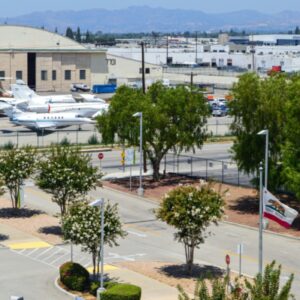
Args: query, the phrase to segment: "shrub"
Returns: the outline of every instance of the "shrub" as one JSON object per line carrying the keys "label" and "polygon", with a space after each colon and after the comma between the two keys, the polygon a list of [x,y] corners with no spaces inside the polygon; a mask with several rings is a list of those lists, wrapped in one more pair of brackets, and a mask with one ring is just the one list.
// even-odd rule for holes
{"label": "shrub", "polygon": [[84,267],[77,263],[69,262],[65,262],[60,268],[60,279],[63,284],[68,288],[71,290],[78,291],[84,291],[89,285],[89,273]]}
{"label": "shrub", "polygon": [[9,141],[6,143],[2,146],[1,145],[1,149],[6,150],[10,150],[14,148],[14,145],[12,141]]}
{"label": "shrub", "polygon": [[140,300],[141,298],[141,288],[137,286],[128,284],[116,284],[111,287],[101,294],[101,300]]}
{"label": "shrub", "polygon": [[67,139],[69,138],[65,137],[61,140],[60,145],[63,146],[68,146],[72,143]]}
{"label": "shrub", "polygon": [[92,145],[96,145],[100,143],[99,142],[98,138],[96,134],[93,134],[93,135],[89,137],[88,142],[88,144]]}
{"label": "shrub", "polygon": [[[90,285],[90,289],[89,291],[91,295],[92,293],[92,295],[96,296],[97,290],[100,286],[100,282],[98,281],[92,281]],[[112,281],[106,281],[108,282],[104,282],[104,287],[106,290],[109,289],[115,285],[119,283],[117,283]]]}

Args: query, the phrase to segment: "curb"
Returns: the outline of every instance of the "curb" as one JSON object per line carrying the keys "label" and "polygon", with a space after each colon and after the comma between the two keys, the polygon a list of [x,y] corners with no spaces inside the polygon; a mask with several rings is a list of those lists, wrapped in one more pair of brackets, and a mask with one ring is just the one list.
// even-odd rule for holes
{"label": "curb", "polygon": [[73,298],[74,300],[76,297],[77,296],[67,291],[61,287],[60,287],[58,283],[59,277],[59,276],[54,280],[54,284],[57,289],[63,293]]}
{"label": "curb", "polygon": [[[132,197],[136,198],[136,199],[145,201],[150,203],[155,204],[158,206],[158,202],[150,198],[137,196],[127,192],[118,190],[110,187],[104,186],[103,187],[103,188],[119,193],[125,194]],[[278,233],[268,230],[264,230],[264,233],[293,240],[300,241],[300,237],[295,237],[293,236],[280,233]],[[220,223],[222,223],[234,226],[252,230],[254,231],[258,231],[258,228],[247,225],[236,223],[228,221],[220,221]]]}
{"label": "curb", "polygon": [[[295,237],[287,234],[278,233],[268,230],[263,230],[263,232],[268,234],[280,237],[285,237],[283,238],[291,239],[295,240],[300,241],[300,239],[299,237]],[[259,229],[260,228],[252,227],[248,225],[241,224],[228,221],[221,221],[221,223],[225,223],[226,224],[243,228],[249,229],[254,231],[258,231]]]}

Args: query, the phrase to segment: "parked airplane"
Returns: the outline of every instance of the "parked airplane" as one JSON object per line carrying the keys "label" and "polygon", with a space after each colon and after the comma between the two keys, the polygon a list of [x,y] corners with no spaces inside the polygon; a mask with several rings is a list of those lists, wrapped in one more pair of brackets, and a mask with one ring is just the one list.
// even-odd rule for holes
{"label": "parked airplane", "polygon": [[89,118],[87,118],[75,113],[64,113],[42,114],[16,111],[11,119],[14,124],[18,125],[22,125],[31,129],[43,130],[46,129],[53,129],[71,126],[73,125],[94,124],[94,121]]}
{"label": "parked airplane", "polygon": [[21,80],[17,80],[15,84],[11,84],[11,90],[15,99],[18,99],[30,101],[32,103],[40,104],[45,103],[43,104],[54,103],[74,103],[76,102],[72,95],[53,95],[41,96],[37,94],[25,84],[25,82]]}

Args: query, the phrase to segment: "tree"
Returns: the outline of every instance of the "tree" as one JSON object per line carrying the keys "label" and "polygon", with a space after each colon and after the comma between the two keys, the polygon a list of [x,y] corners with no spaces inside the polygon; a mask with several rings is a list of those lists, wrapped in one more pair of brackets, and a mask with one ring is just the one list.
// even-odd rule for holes
{"label": "tree", "polygon": [[[290,293],[294,275],[292,274],[284,285],[280,288],[280,283],[281,265],[277,267],[275,261],[265,267],[264,275],[259,274],[252,280],[245,279],[245,284],[241,283],[236,279],[232,289],[227,289],[229,282],[228,277],[210,280],[209,285],[205,280],[201,279],[197,282],[194,293],[195,297],[193,300],[270,300],[283,300],[294,299],[293,295]],[[180,293],[179,300],[190,300],[188,295],[180,285],[178,288]]]}
{"label": "tree", "polygon": [[20,208],[20,187],[26,179],[30,177],[33,173],[35,169],[36,151],[28,146],[23,148],[17,149],[13,149],[5,151],[1,151],[0,156],[0,175],[6,187],[8,188],[13,208]]}
{"label": "tree", "polygon": [[80,27],[77,28],[76,37],[76,41],[79,43],[81,43],[82,39],[81,41],[81,34]]}
{"label": "tree", "polygon": [[232,150],[234,159],[237,161],[239,168],[249,174],[257,173],[259,162],[264,159],[265,139],[257,134],[260,130],[268,129],[270,138],[269,143],[270,154],[269,159],[269,177],[270,189],[274,189],[282,184],[284,180],[278,168],[278,164],[281,160],[282,156],[282,145],[285,140],[284,128],[287,118],[285,111],[288,100],[288,83],[285,76],[280,74],[272,76],[266,79],[261,79],[254,73],[242,75],[238,83],[234,85],[232,92],[234,101],[230,102],[230,113],[234,118],[231,128],[232,133],[236,136]]}
{"label": "tree", "polygon": [[222,196],[213,190],[211,186],[203,184],[198,188],[191,186],[181,186],[172,190],[164,197],[156,214],[157,218],[172,226],[177,230],[174,236],[176,240],[184,244],[187,268],[188,272],[191,274],[194,260],[194,252],[195,248],[199,248],[199,245],[204,242],[206,236],[205,233],[206,228],[212,223],[217,224],[217,221],[222,217],[224,202]]}
{"label": "tree", "polygon": [[69,27],[67,27],[66,32],[66,37],[71,38],[69,39],[74,39],[74,35],[73,30]]}
{"label": "tree", "polygon": [[201,148],[206,137],[206,130],[203,126],[206,124],[209,111],[202,94],[194,90],[191,91],[182,86],[171,89],[165,87],[160,83],[154,83],[144,95],[141,90],[136,90],[123,86],[118,89],[110,104],[109,111],[97,118],[97,126],[102,135],[104,143],[112,143],[116,133],[123,144],[127,143],[138,146],[139,144],[139,120],[132,115],[139,111],[143,112],[143,148],[151,162],[153,170],[153,179],[157,181],[159,178],[160,163],[165,154],[171,149],[179,152],[183,150]]}
{"label": "tree", "polygon": [[298,25],[295,29],[295,33],[294,31],[295,34],[300,34],[300,30]]}
{"label": "tree", "polygon": [[300,114],[300,104],[299,100],[300,94],[300,76],[295,76],[290,80],[288,94],[285,113],[286,113],[286,122],[284,127],[284,131],[286,138],[286,140],[283,146],[283,156],[281,168],[282,168],[285,178],[285,185],[289,190],[294,192],[299,200],[300,196],[300,140],[299,116]]}
{"label": "tree", "polygon": [[98,168],[91,165],[91,157],[87,154],[81,153],[79,148],[72,148],[68,146],[61,147],[52,147],[51,152],[46,157],[46,158],[39,163],[39,173],[37,176],[36,181],[38,186],[52,194],[52,200],[60,206],[61,215],[63,216],[67,211],[70,204],[85,197],[90,190],[96,188],[102,175],[98,170]]}
{"label": "tree", "polygon": [[[100,209],[97,207],[90,206],[85,202],[78,202],[71,206],[69,212],[64,216],[62,224],[62,229],[65,240],[69,240],[74,244],[82,246],[82,250],[92,254],[93,268],[93,274],[99,275],[100,250],[101,232],[101,218]],[[117,205],[112,205],[108,202],[105,206],[104,217],[104,243],[109,245],[110,247],[117,246],[117,239],[125,237],[125,233],[122,229],[122,225],[118,213]]]}

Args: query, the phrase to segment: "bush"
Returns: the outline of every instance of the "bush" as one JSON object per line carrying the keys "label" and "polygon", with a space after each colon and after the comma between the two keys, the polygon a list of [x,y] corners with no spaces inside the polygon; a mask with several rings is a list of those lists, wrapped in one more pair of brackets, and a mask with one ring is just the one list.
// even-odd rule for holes
{"label": "bush", "polygon": [[89,287],[89,273],[84,267],[77,263],[69,262],[65,262],[60,268],[60,279],[63,284],[68,288],[71,290],[78,291],[83,291],[87,288]]}
{"label": "bush", "polygon": [[114,284],[114,285],[101,294],[101,300],[140,300],[141,298],[141,288],[137,286],[128,284]]}
{"label": "bush", "polygon": [[63,146],[68,146],[72,143],[67,139],[69,138],[65,137],[61,140],[60,145]]}
{"label": "bush", "polygon": [[99,142],[98,138],[96,134],[93,134],[93,135],[89,137],[88,142],[89,145],[95,145],[99,144]]}
{"label": "bush", "polygon": [[1,145],[1,149],[6,150],[10,150],[14,148],[14,146],[13,142],[9,141],[6,143],[2,146]]}
{"label": "bush", "polygon": [[[92,293],[92,295],[96,296],[97,290],[100,286],[100,282],[98,281],[92,281],[90,285],[90,289],[89,291],[91,295]],[[117,283],[112,281],[106,281],[108,282],[104,282],[104,287],[106,290],[109,289],[115,285],[119,283]]]}

